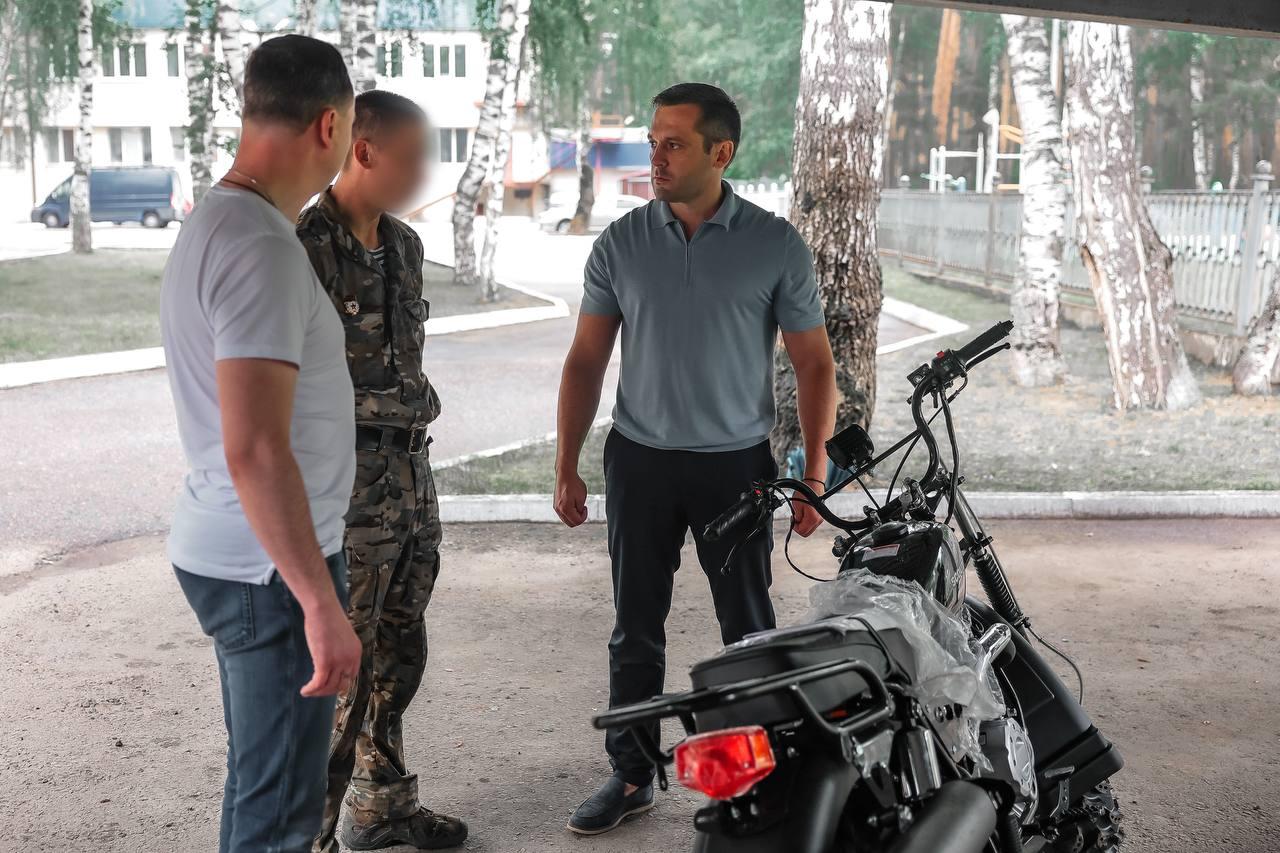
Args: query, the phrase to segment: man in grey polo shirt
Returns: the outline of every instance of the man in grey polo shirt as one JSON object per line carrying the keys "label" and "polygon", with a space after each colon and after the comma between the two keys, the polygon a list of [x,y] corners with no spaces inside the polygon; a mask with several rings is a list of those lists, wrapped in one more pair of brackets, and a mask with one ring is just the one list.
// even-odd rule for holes
{"label": "man in grey polo shirt", "polygon": [[[791,224],[736,196],[722,177],[738,146],[741,118],[726,93],[706,84],[678,84],[657,95],[650,134],[652,182],[657,199],[614,223],[598,238],[588,261],[577,333],[564,367],[559,400],[555,509],[570,528],[586,521],[586,488],[577,470],[581,449],[598,405],[605,370],[620,328],[623,355],[613,427],[605,447],[606,502],[616,619],[610,643],[610,707],[641,701],[662,692],[665,667],[665,621],[686,532],[693,531],[698,559],[709,582],[725,644],[776,624],[769,594],[771,537],[759,536],[739,551],[727,575],[720,572],[732,543],[705,542],[701,531],[754,481],[776,473],[767,438],[774,425],[773,356],[779,328],[796,372],[808,479],[825,476],[824,442],[833,432],[836,403],[835,371],[810,253]],[[567,828],[582,835],[607,832],[627,817],[653,807],[652,768],[630,731],[612,730],[605,738],[614,776],[574,812]],[[821,523],[814,508],[796,501],[793,525],[797,533],[808,536]]]}
{"label": "man in grey polo shirt", "polygon": [[269,39],[251,53],[245,68],[242,133],[235,161],[225,177],[203,197],[181,230],[165,268],[161,297],[161,328],[181,442],[190,467],[173,518],[167,549],[183,592],[215,649],[227,735],[227,756],[219,853],[307,853],[320,824],[324,803],[327,750],[336,694],[360,669],[361,645],[345,613],[346,570],[342,549],[344,518],[355,473],[353,397],[341,322],[295,235],[294,224],[302,204],[326,186],[345,159],[351,140],[353,93],[346,66],[336,48],[317,39],[288,35]]}

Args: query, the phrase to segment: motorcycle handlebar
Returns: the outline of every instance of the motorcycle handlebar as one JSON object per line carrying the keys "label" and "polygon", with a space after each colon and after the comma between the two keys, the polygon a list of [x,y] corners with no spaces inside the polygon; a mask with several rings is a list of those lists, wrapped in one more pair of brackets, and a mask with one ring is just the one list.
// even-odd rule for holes
{"label": "motorcycle handlebar", "polygon": [[766,497],[764,490],[754,486],[740,496],[739,501],[706,526],[703,535],[707,541],[718,541],[737,529],[744,521],[758,517]]}
{"label": "motorcycle handlebar", "polygon": [[966,344],[954,351],[956,356],[962,363],[966,364],[974,358],[989,349],[1009,335],[1013,327],[1013,320],[1005,320],[996,324]]}

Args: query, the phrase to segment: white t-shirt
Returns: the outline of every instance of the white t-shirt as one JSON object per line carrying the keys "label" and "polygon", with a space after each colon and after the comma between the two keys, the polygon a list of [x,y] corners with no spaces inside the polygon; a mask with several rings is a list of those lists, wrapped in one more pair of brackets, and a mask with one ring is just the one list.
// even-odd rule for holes
{"label": "white t-shirt", "polygon": [[190,468],[176,508],[168,542],[169,561],[187,572],[225,580],[263,584],[272,580],[273,565],[249,525],[226,467],[214,363],[223,358],[258,358],[285,361],[299,366],[290,431],[291,448],[302,474],[317,538],[325,556],[340,550],[355,471],[354,402],[341,321],[319,282],[288,218],[253,192],[214,186],[183,225],[165,268],[161,298],[161,329],[181,441]]}

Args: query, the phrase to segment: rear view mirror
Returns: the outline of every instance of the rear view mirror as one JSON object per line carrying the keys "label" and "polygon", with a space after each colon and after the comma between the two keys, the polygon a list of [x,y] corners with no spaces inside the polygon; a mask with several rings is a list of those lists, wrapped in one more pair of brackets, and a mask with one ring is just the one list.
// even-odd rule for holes
{"label": "rear view mirror", "polygon": [[828,457],[837,467],[846,470],[853,470],[869,463],[874,457],[874,445],[867,431],[860,425],[855,423],[842,430],[825,443]]}

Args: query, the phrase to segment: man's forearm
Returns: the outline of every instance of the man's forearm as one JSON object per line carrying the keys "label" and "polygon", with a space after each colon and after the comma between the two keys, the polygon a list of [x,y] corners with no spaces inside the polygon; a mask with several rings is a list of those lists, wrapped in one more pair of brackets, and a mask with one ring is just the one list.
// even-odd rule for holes
{"label": "man's forearm", "polygon": [[582,449],[599,405],[604,372],[567,362],[562,374],[557,415],[557,444],[555,468],[557,472],[575,472]]}
{"label": "man's forearm", "polygon": [[836,413],[836,393],[834,368],[826,366],[813,366],[797,370],[797,406],[805,453],[805,477],[825,481],[827,465],[825,443],[834,433]]}
{"label": "man's forearm", "polygon": [[231,476],[247,520],[289,589],[306,613],[336,600],[336,592],[323,555],[316,539],[303,479],[291,451],[262,442],[235,460],[228,459]]}

